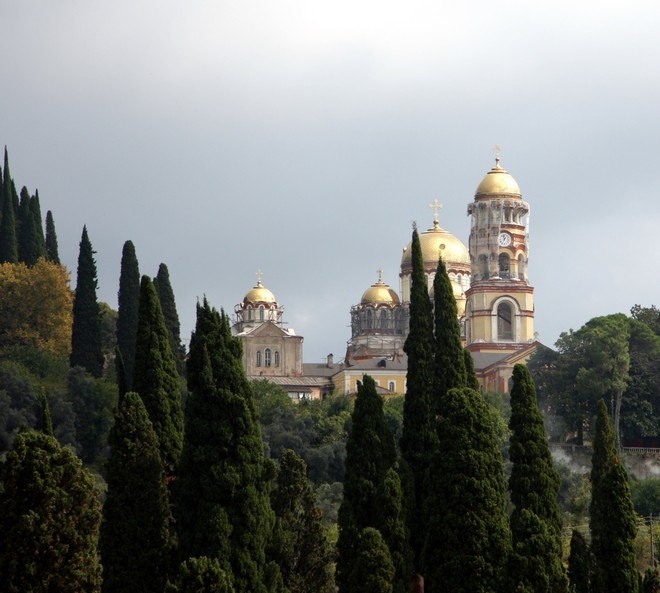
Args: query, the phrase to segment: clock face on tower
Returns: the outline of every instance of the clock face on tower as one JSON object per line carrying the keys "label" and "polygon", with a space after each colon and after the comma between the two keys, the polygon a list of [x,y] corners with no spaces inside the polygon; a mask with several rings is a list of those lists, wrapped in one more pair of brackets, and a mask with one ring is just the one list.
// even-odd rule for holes
{"label": "clock face on tower", "polygon": [[504,247],[508,247],[511,243],[512,242],[511,235],[505,232],[503,232],[499,234],[498,238],[498,242],[499,246]]}

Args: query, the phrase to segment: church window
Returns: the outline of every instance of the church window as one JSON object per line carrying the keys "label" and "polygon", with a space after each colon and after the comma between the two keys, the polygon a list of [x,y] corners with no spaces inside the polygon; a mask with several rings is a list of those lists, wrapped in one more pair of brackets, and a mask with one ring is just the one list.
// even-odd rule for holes
{"label": "church window", "polygon": [[394,381],[389,381],[388,385],[388,389],[393,392],[395,392],[396,388],[395,383]]}
{"label": "church window", "polygon": [[501,278],[510,278],[510,256],[506,253],[500,253],[498,258],[499,264],[499,274]]}
{"label": "church window", "polygon": [[380,313],[380,325],[381,329],[387,329],[388,327],[388,312],[386,309],[382,309]]}
{"label": "church window", "polygon": [[513,322],[512,307],[510,303],[502,302],[497,306],[497,331],[499,340],[513,340]]}
{"label": "church window", "polygon": [[253,307],[249,306],[247,308],[247,321],[252,321],[252,315],[253,313],[252,308]]}
{"label": "church window", "polygon": [[271,350],[267,347],[264,352],[264,362],[266,367],[270,367],[271,365]]}
{"label": "church window", "polygon": [[280,355],[279,351],[276,350],[274,353],[274,365],[275,367],[279,367],[280,365]]}
{"label": "church window", "polygon": [[256,365],[257,367],[261,367],[262,363],[262,355],[261,351],[257,351],[256,354]]}
{"label": "church window", "polygon": [[264,320],[264,308],[262,304],[260,307],[259,305],[259,321],[263,322]]}
{"label": "church window", "polygon": [[524,259],[522,254],[519,254],[517,259],[518,263],[518,277],[520,280],[524,280]]}
{"label": "church window", "polygon": [[373,329],[374,325],[374,313],[373,309],[369,308],[368,308],[366,312],[367,329]]}

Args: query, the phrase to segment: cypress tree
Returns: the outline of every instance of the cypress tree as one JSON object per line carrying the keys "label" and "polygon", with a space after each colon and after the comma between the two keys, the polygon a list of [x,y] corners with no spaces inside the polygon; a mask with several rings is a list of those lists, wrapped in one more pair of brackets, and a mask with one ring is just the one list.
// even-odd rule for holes
{"label": "cypress tree", "polygon": [[240,341],[232,336],[227,315],[216,312],[204,298],[203,305],[198,304],[196,328],[191,337],[187,374],[190,393],[186,408],[186,426],[184,446],[176,485],[177,520],[180,530],[180,552],[182,558],[205,556],[218,559],[228,574],[233,574],[233,582],[236,593],[262,593],[268,590],[275,567],[266,563],[265,550],[275,520],[269,498],[269,480],[274,472],[273,465],[265,456],[252,391],[242,366],[242,349]]}
{"label": "cypress tree", "polygon": [[592,550],[594,561],[594,571],[592,579],[592,589],[594,593],[638,593],[638,581],[634,545],[636,530],[635,514],[625,469],[617,454],[614,430],[604,401],[600,399],[598,406],[593,451],[591,476],[592,486],[592,497],[590,507],[590,527],[592,538]]}
{"label": "cypress tree", "polygon": [[59,265],[60,263],[58,248],[58,244],[54,221],[53,218],[52,213],[49,209],[46,215],[46,236],[45,240],[46,258],[50,261]]}
{"label": "cypress tree", "polygon": [[474,365],[474,361],[470,352],[466,347],[463,351],[464,357],[464,361],[466,372],[466,382],[467,386],[476,391],[480,391],[480,386],[475,372]]}
{"label": "cypress tree", "polygon": [[162,461],[167,476],[172,476],[180,456],[183,440],[183,416],[178,375],[169,342],[167,331],[156,292],[151,279],[147,276],[143,276],[141,281],[133,383],[133,390],[139,393],[144,403],[158,439]]}
{"label": "cypress tree", "polygon": [[509,488],[514,509],[510,518],[513,547],[511,558],[511,573],[513,584],[518,590],[533,593],[565,593],[567,589],[567,580],[562,563],[562,518],[557,499],[561,483],[559,475],[554,467],[544,428],[543,419],[538,407],[534,382],[526,366],[518,363],[513,369],[513,384],[511,392],[511,415],[509,425],[511,432],[509,454],[512,465]]}
{"label": "cypress tree", "polygon": [[[396,450],[393,436],[384,418],[382,398],[377,394],[374,380],[366,374],[359,384],[352,420],[352,429],[346,445],[346,454],[344,488],[344,497],[339,510],[338,522],[339,528],[337,571],[337,582],[340,593],[351,591],[352,574],[357,560],[357,552],[361,531],[368,527],[380,529],[387,520],[390,524],[401,520],[401,509],[387,500],[383,506],[384,483],[396,460]],[[407,586],[410,566],[401,566],[405,573],[396,575],[397,579]],[[389,532],[400,535],[403,529],[394,527]],[[395,516],[385,516],[385,507]],[[393,543],[401,550],[401,541]]]}
{"label": "cypress tree", "polygon": [[69,448],[60,446],[53,437],[34,431],[24,431],[17,436],[12,450],[0,464],[0,524],[0,580],[4,591],[11,593],[27,592],[36,593],[98,593],[102,570],[98,560],[97,542],[100,516],[98,497],[92,478]]}
{"label": "cypress tree", "polygon": [[403,348],[408,357],[407,388],[404,404],[404,414],[402,434],[400,445],[404,463],[403,474],[406,480],[404,487],[406,493],[407,519],[413,553],[414,569],[418,571],[427,522],[423,512],[426,507],[427,487],[427,476],[431,458],[437,447],[437,439],[433,414],[434,360],[433,314],[427,286],[419,237],[415,227],[412,237],[412,262],[409,333]]}
{"label": "cypress tree", "polygon": [[118,313],[116,334],[117,338],[117,347],[121,353],[124,369],[124,378],[128,389],[132,389],[135,360],[135,355],[139,305],[140,301],[140,276],[134,244],[129,240],[124,243],[122,253],[118,297]]}
{"label": "cypress tree", "polygon": [[30,198],[30,208],[35,229],[36,235],[36,244],[38,253],[38,257],[46,257],[46,252],[43,222],[43,218],[41,212],[39,196],[38,190],[35,190],[35,195]]}
{"label": "cypress tree", "polygon": [[448,275],[442,258],[440,258],[433,285],[434,291],[434,319],[436,348],[435,353],[435,378],[436,402],[451,388],[465,387],[467,383],[467,378],[460,332],[457,307],[450,279]]}
{"label": "cypress tree", "polygon": [[179,568],[178,574],[174,585],[170,584],[166,589],[166,593],[235,593],[231,584],[231,580],[221,566],[219,561],[215,558],[201,557],[199,558],[190,558],[182,563]]}
{"label": "cypress tree", "polygon": [[570,552],[568,560],[568,567],[569,589],[570,593],[590,593],[590,554],[589,547],[584,537],[578,530],[574,529],[572,533],[570,544]]}
{"label": "cypress tree", "polygon": [[[0,223],[0,263],[18,263],[18,250],[16,229],[15,212],[11,195],[11,183],[9,193],[5,192],[2,210],[2,217]],[[5,169],[5,180],[8,175],[7,163]]]}
{"label": "cypress tree", "polygon": [[41,431],[45,434],[49,436],[54,436],[53,428],[51,411],[45,389],[42,388],[41,391],[40,403],[41,411]]}
{"label": "cypress tree", "polygon": [[511,539],[505,507],[505,484],[502,460],[498,440],[495,434],[490,410],[480,394],[470,388],[450,389],[442,399],[442,408],[438,423],[439,447],[442,454],[435,455],[430,471],[429,521],[423,556],[426,593],[444,592],[461,593],[508,591],[505,576]]}
{"label": "cypress tree", "polygon": [[94,377],[100,377],[103,369],[103,356],[101,346],[101,327],[100,310],[96,295],[97,283],[97,277],[96,264],[93,256],[94,252],[85,225],[83,229],[78,260],[77,279],[73,308],[72,347],[70,358],[70,366],[82,366]]}
{"label": "cypress tree", "polygon": [[20,205],[19,208],[18,232],[17,236],[19,261],[24,262],[27,266],[32,266],[37,262],[38,258],[44,255],[32,209],[30,204],[31,200],[27,188],[23,187],[21,191]]}
{"label": "cypress tree", "polygon": [[322,511],[317,505],[314,489],[306,476],[306,463],[293,451],[285,448],[280,455],[280,465],[275,486],[271,494],[271,502],[276,518],[269,555],[280,568],[284,586],[291,593],[331,593],[335,591],[333,575],[333,552],[327,538],[327,533],[322,521]]}
{"label": "cypress tree", "polygon": [[352,593],[392,593],[395,569],[387,546],[380,532],[375,528],[367,527],[359,533],[356,549],[356,555],[348,589]]}
{"label": "cypress tree", "polygon": [[167,328],[171,346],[174,355],[177,362],[177,366],[181,372],[184,370],[185,351],[182,346],[180,335],[180,324],[175,301],[174,293],[170,281],[168,268],[164,263],[160,263],[157,275],[153,281],[157,291]]}
{"label": "cypress tree", "polygon": [[108,485],[107,497],[104,505],[99,544],[104,576],[102,593],[162,593],[165,586],[171,542],[169,531],[171,516],[157,438],[143,402],[137,393],[128,392],[120,400],[115,416],[115,423],[109,435],[111,454],[107,464],[106,480]]}

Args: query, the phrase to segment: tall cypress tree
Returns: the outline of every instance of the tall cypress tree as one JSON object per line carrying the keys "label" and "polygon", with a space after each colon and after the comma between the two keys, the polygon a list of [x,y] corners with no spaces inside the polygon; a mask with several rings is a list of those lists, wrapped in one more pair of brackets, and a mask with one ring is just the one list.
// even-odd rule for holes
{"label": "tall cypress tree", "polygon": [[135,355],[139,305],[140,299],[140,279],[138,263],[133,243],[129,240],[124,243],[122,253],[118,297],[118,313],[116,334],[117,338],[117,346],[120,350],[124,368],[124,379],[128,388],[131,389],[133,384],[133,375],[135,363]]}
{"label": "tall cypress tree", "polygon": [[84,226],[79,251],[76,288],[73,307],[72,348],[70,359],[70,366],[82,366],[93,376],[100,377],[103,369],[103,356],[101,346],[101,327],[100,310],[96,294],[97,284],[97,272],[91,243],[88,236],[86,226]]}
{"label": "tall cypress tree", "polygon": [[570,544],[570,552],[568,560],[568,567],[569,589],[570,593],[590,593],[590,552],[589,547],[584,537],[578,530],[574,529],[572,533]]}
{"label": "tall cypress tree", "polygon": [[448,275],[442,258],[440,258],[434,281],[434,317],[436,349],[435,354],[435,377],[436,401],[451,388],[458,388],[466,386],[467,379],[459,324],[457,307],[450,279]]}
{"label": "tall cypress tree", "polygon": [[395,569],[387,546],[379,530],[368,526],[359,533],[356,549],[354,568],[350,576],[349,591],[356,593],[393,593],[392,583],[394,579]]}
{"label": "tall cypress tree", "polygon": [[167,476],[172,476],[179,459],[183,442],[183,415],[178,375],[159,301],[151,279],[147,276],[143,276],[141,281],[133,383],[133,390],[139,393],[144,403],[158,439],[162,461]]}
{"label": "tall cypress tree", "polygon": [[111,455],[107,464],[106,480],[108,485],[107,497],[104,503],[99,545],[103,569],[103,593],[149,592],[162,593],[167,579],[167,568],[171,546],[170,534],[171,516],[157,438],[143,402],[138,393],[128,392],[120,400],[115,416],[115,423],[110,433],[109,440]]}
{"label": "tall cypress tree", "polygon": [[52,436],[33,431],[23,431],[17,436],[12,450],[0,464],[0,534],[0,581],[3,591],[41,593],[56,591],[63,593],[98,593],[100,584],[101,568],[98,559],[97,543],[100,517],[98,494],[92,478],[69,448],[61,446]]}
{"label": "tall cypress tree", "polygon": [[412,237],[412,262],[409,333],[403,348],[408,357],[407,388],[404,404],[404,416],[401,443],[401,452],[405,465],[404,470],[408,525],[414,557],[414,569],[419,571],[421,552],[425,536],[427,522],[424,515],[427,493],[427,476],[431,458],[437,447],[437,440],[433,410],[434,380],[434,358],[435,346],[433,332],[433,315],[424,268],[419,236],[415,227]]}
{"label": "tall cypress tree", "polygon": [[509,454],[512,465],[509,488],[514,509],[510,518],[513,546],[511,557],[511,573],[514,585],[518,590],[533,593],[565,593],[567,589],[567,580],[562,563],[562,518],[557,499],[561,483],[559,475],[554,466],[545,434],[543,419],[538,407],[534,382],[526,366],[518,363],[513,369],[513,384],[511,392],[511,415],[509,425],[511,432]]}
{"label": "tall cypress tree", "polygon": [[38,190],[35,190],[35,194],[30,199],[30,207],[37,237],[37,246],[39,253],[39,257],[45,257],[46,254],[44,230]]}
{"label": "tall cypress tree", "polygon": [[204,300],[202,305],[198,304],[196,328],[191,337],[187,374],[190,393],[186,408],[186,426],[184,447],[175,488],[177,517],[180,536],[180,551],[182,558],[205,556],[219,559],[228,574],[233,574],[235,593],[262,593],[271,589],[273,567],[266,562],[265,550],[275,518],[269,502],[269,480],[274,472],[273,464],[265,456],[251,388],[243,371],[241,342],[231,334],[228,318],[224,313],[220,314]]}
{"label": "tall cypress tree", "polygon": [[463,351],[464,359],[464,366],[465,364],[467,386],[477,391],[480,391],[480,387],[475,371],[474,365],[474,361],[470,352],[466,347]]}
{"label": "tall cypress tree", "polygon": [[592,592],[597,593],[638,593],[638,573],[636,569],[634,542],[636,531],[635,513],[630,493],[626,471],[616,452],[614,431],[605,402],[601,399],[598,405],[593,451],[591,476],[592,488],[592,497],[590,507],[590,527],[592,538],[592,550],[594,561],[594,571],[592,579]]}
{"label": "tall cypress tree", "polygon": [[46,258],[50,261],[59,265],[60,263],[58,248],[58,244],[54,221],[52,213],[49,209],[46,215],[46,236],[45,240]]}
{"label": "tall cypress tree", "polygon": [[322,521],[322,511],[317,505],[316,498],[313,487],[306,476],[306,463],[293,451],[285,448],[280,457],[280,465],[275,486],[271,494],[271,503],[276,516],[276,520],[269,555],[280,567],[284,585],[290,593],[331,593],[335,591],[332,567],[333,561],[333,551],[327,539],[327,533]]}
{"label": "tall cypress tree", "polygon": [[[5,181],[5,191],[2,212],[2,217],[0,221],[0,263],[18,263],[18,250],[16,229],[15,212],[11,195],[11,179],[10,181],[8,194],[6,190],[7,183]],[[9,174],[7,163],[6,162],[4,175],[6,180]],[[5,159],[7,158],[7,154],[5,150]]]}
{"label": "tall cypress tree", "polygon": [[22,187],[21,194],[19,212],[18,236],[17,234],[19,260],[32,267],[44,253],[33,211],[31,205],[31,199],[27,187]]}
{"label": "tall cypress tree", "polygon": [[506,592],[506,566],[511,544],[511,539],[505,507],[505,484],[502,459],[498,440],[495,434],[490,410],[480,393],[468,388],[450,389],[442,399],[442,408],[438,421],[439,448],[442,453],[434,456],[430,472],[429,497],[427,501],[429,517],[423,559],[426,593],[450,591],[454,593],[493,592]]}
{"label": "tall cypress tree", "polygon": [[[348,593],[351,589],[361,531],[369,526],[381,530],[384,523],[402,521],[401,508],[389,501],[383,504],[384,484],[386,478],[393,479],[387,472],[395,466],[396,450],[393,436],[384,418],[382,398],[377,394],[374,380],[366,374],[359,384],[352,420],[352,430],[346,445],[346,466],[344,484],[344,497],[340,507],[338,520],[339,528],[337,572],[337,582],[340,593]],[[403,565],[396,577],[405,592],[409,579],[410,566],[405,564],[405,555],[401,558]],[[405,530],[390,528],[392,535],[405,535]],[[402,542],[390,542],[401,551]],[[388,512],[396,516],[384,516],[386,504]]]}
{"label": "tall cypress tree", "polygon": [[184,370],[184,366],[185,351],[182,347],[180,335],[180,324],[175,301],[174,293],[170,281],[168,268],[164,263],[160,263],[157,275],[153,281],[156,288],[161,305],[170,340],[171,348],[177,362],[177,366],[181,372]]}

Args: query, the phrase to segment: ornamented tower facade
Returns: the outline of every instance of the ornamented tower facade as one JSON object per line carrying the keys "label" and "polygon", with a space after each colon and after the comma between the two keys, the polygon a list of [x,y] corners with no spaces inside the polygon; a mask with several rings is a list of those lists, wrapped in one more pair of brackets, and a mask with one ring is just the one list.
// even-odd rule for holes
{"label": "ornamented tower facade", "polygon": [[527,349],[534,341],[534,313],[533,288],[529,283],[527,272],[529,248],[529,206],[523,199],[517,182],[501,165],[497,156],[495,166],[488,172],[477,188],[474,200],[468,207],[468,214],[471,218],[471,230],[469,240],[469,251],[472,274],[470,287],[466,294],[466,341],[468,349],[474,354],[479,353],[505,354]]}

